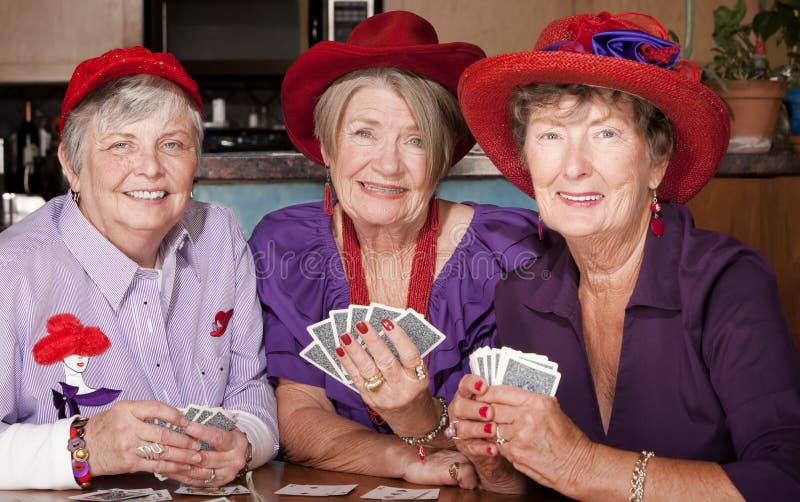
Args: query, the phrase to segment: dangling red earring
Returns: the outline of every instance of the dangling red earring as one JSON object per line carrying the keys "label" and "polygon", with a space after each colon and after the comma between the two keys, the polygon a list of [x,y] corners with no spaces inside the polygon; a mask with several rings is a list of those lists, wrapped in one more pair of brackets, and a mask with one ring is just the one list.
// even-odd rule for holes
{"label": "dangling red earring", "polygon": [[333,201],[332,190],[330,180],[330,173],[329,168],[325,167],[328,169],[326,180],[324,187],[324,202],[323,206],[325,215],[329,217],[333,215]]}
{"label": "dangling red earring", "polygon": [[662,220],[660,216],[660,212],[662,211],[662,206],[658,199],[655,190],[654,191],[652,202],[650,207],[652,215],[650,223],[650,227],[651,231],[655,236],[660,238],[664,232],[664,225]]}
{"label": "dangling red earring", "polygon": [[543,221],[540,215],[538,222],[538,227],[537,229],[538,233],[538,237],[540,241],[543,240],[544,236],[544,230]]}

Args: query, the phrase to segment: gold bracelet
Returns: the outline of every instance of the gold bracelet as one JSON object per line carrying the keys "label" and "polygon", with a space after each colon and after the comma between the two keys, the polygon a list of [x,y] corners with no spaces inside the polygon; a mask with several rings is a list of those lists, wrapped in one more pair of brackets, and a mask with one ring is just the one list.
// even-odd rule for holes
{"label": "gold bracelet", "polygon": [[648,461],[654,456],[654,452],[650,451],[642,451],[639,456],[634,466],[632,475],[629,502],[643,502],[644,490],[644,486],[646,475],[646,469]]}

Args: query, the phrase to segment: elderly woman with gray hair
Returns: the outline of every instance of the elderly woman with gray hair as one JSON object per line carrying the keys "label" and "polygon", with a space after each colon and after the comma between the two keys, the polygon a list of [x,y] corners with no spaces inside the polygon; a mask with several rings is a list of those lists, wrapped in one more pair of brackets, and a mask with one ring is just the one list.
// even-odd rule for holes
{"label": "elderly woman with gray hair", "polygon": [[[276,398],[266,380],[262,330],[251,254],[231,211],[191,200],[192,182],[202,143],[201,99],[196,85],[173,56],[138,47],[113,50],[77,66],[62,104],[60,161],[72,189],[0,235],[0,280],[5,286],[0,293],[0,344],[6,348],[7,360],[0,370],[4,398],[0,404],[0,489],[71,489],[88,486],[92,477],[131,472],[153,472],[187,484],[219,486],[272,458],[277,450]],[[193,405],[211,417],[202,425],[180,409]]]}

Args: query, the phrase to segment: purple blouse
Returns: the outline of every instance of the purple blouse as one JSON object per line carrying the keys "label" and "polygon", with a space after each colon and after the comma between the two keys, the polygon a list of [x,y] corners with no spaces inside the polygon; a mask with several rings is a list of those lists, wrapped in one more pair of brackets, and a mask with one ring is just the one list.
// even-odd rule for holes
{"label": "purple blouse", "polygon": [[[299,352],[312,341],[305,327],[328,317],[330,310],[347,308],[350,303],[350,294],[341,259],[331,231],[330,218],[325,215],[320,202],[288,207],[266,215],[256,227],[250,241],[256,265],[259,296],[262,302],[268,372],[274,385],[279,377],[323,388],[340,415],[382,432],[389,432],[388,427],[374,427],[360,395],[300,358]],[[467,356],[478,347],[495,344],[495,318],[492,308],[494,288],[503,275],[538,255],[540,244],[534,233],[538,222],[535,212],[527,210],[469,203],[475,212],[469,227],[451,257],[434,281],[429,303],[429,320],[448,337],[429,355],[428,370],[431,377],[430,392],[450,400],[462,376],[469,371]]]}
{"label": "purple blouse", "polygon": [[681,206],[664,204],[665,233],[660,239],[648,232],[643,259],[637,283],[626,310],[615,395],[608,433],[604,432],[582,338],[581,307],[577,298],[579,272],[562,238],[550,231],[545,241],[548,249],[542,258],[523,267],[498,286],[496,298],[499,342],[522,351],[541,353],[558,363],[562,376],[556,396],[563,410],[592,441],[627,450],[653,450],[658,456],[718,462],[747,500],[800,500],[800,360],[782,310],[774,275],[762,256],[726,235],[695,229],[689,212]]}

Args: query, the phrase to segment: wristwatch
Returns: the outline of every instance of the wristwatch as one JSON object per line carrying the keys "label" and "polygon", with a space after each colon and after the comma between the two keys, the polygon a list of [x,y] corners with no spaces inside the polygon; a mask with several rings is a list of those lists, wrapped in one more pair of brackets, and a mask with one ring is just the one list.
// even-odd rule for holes
{"label": "wristwatch", "polygon": [[[253,450],[252,443],[248,440],[245,455],[245,464],[242,468],[237,475],[237,478],[243,478],[250,469],[250,464],[252,460],[253,456]],[[245,437],[247,438],[246,432]]]}

